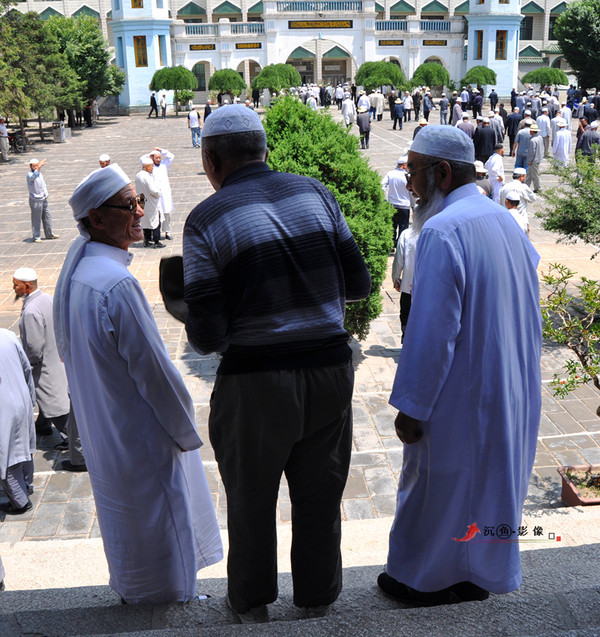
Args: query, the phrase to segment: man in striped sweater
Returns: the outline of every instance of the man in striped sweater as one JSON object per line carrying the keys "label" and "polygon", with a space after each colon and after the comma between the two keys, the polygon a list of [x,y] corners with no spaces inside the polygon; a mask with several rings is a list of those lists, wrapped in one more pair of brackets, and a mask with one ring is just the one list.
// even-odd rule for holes
{"label": "man in striped sweater", "polygon": [[243,106],[232,105],[214,112],[204,127],[202,153],[204,169],[216,192],[192,210],[185,224],[183,246],[185,297],[189,310],[186,326],[189,341],[199,353],[221,352],[223,356],[211,400],[209,432],[227,495],[229,544],[228,569],[228,605],[242,623],[268,621],[267,605],[277,599],[276,505],[281,475],[285,473],[289,486],[292,511],[293,546],[291,556],[295,603],[310,617],[325,615],[342,590],[340,504],[350,462],[352,427],[351,401],[354,375],[348,339],[343,323],[346,302],[365,298],[370,292],[370,276],[335,198],[318,180],[269,170],[266,136],[258,115]]}

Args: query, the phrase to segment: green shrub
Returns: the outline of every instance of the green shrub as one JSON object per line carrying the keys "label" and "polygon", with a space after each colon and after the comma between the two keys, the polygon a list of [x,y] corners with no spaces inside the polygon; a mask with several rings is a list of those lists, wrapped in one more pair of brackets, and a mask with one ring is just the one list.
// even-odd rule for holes
{"label": "green shrub", "polygon": [[408,85],[406,79],[399,66],[392,62],[386,62],[380,61],[378,62],[365,62],[359,68],[355,78],[355,83],[369,91],[379,88],[385,85],[389,85],[393,86],[397,89],[404,89]]}
{"label": "green shrub", "polygon": [[486,85],[496,85],[497,81],[497,76],[495,72],[487,67],[483,66],[475,66],[468,70],[465,76],[461,81],[461,85],[466,86],[470,84],[479,86]]}
{"label": "green shrub", "polygon": [[270,153],[269,164],[275,170],[303,175],[318,179],[333,193],[338,202],[364,258],[372,279],[372,293],[366,300],[348,304],[345,325],[349,333],[361,340],[367,336],[371,323],[382,311],[380,288],[385,275],[388,255],[393,245],[392,218],[393,209],[384,199],[380,176],[368,166],[367,160],[359,154],[357,137],[348,133],[342,125],[334,122],[329,114],[312,111],[300,102],[289,97],[276,101],[264,119]]}

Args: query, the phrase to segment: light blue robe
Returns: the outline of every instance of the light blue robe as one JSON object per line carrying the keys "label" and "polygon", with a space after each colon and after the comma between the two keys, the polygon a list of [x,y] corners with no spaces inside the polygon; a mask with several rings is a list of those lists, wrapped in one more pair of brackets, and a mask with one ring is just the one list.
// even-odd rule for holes
{"label": "light blue robe", "polygon": [[[516,590],[522,581],[517,534],[535,454],[541,407],[541,323],[536,266],[540,258],[523,232],[497,203],[482,197],[473,183],[449,193],[441,212],[426,222],[418,240],[411,311],[390,401],[400,411],[422,422],[423,438],[417,443],[404,446],[403,466],[399,484],[396,515],[391,532],[387,571],[393,578],[423,592],[436,591],[466,580],[496,594]],[[512,542],[498,542],[498,536],[485,536],[485,528],[510,525]],[[474,522],[480,531],[471,541],[459,542],[451,538],[463,538]]]}
{"label": "light blue robe", "polygon": [[170,601],[188,601],[196,594],[196,571],[222,559],[222,546],[216,517],[198,449],[202,444],[196,430],[192,400],[162,341],[149,306],[139,284],[126,268],[133,256],[125,250],[90,241],[70,280],[68,346],[65,361],[72,401],[96,504],[98,519],[110,572],[110,586],[128,602],[160,603]]}

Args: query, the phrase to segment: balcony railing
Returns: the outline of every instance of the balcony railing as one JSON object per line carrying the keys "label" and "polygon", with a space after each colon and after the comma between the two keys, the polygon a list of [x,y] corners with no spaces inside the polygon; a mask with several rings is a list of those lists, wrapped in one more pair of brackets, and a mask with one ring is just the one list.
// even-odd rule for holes
{"label": "balcony railing", "polygon": [[451,32],[451,25],[450,21],[430,20],[420,20],[420,27],[421,31],[446,32]]}
{"label": "balcony railing", "polygon": [[264,23],[260,22],[250,22],[248,23],[231,23],[230,25],[232,34],[261,34],[265,32],[265,27]]}
{"label": "balcony railing", "polygon": [[389,20],[385,21],[375,21],[375,31],[407,31],[408,29],[406,20]]}
{"label": "balcony railing", "polygon": [[191,36],[204,36],[208,35],[213,36],[219,36],[219,24],[185,24],[185,34]]}
{"label": "balcony railing", "polygon": [[361,12],[363,9],[363,0],[281,0],[276,3],[278,12],[298,12],[302,13],[313,12]]}

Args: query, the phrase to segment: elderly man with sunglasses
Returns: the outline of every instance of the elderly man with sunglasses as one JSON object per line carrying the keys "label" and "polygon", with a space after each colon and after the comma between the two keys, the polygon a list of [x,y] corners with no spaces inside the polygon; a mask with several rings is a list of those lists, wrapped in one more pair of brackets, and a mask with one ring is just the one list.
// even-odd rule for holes
{"label": "elderly man with sunglasses", "polygon": [[92,172],[79,185],[69,201],[81,233],[69,249],[55,292],[54,319],[58,350],[65,363],[75,413],[92,486],[113,589],[125,603],[159,603],[191,600],[196,594],[196,571],[223,558],[220,535],[200,455],[201,441],[196,431],[193,403],[181,377],[169,357],[139,283],[127,269],[133,258],[127,247],[143,238],[141,219],[145,216],[129,178],[117,164]]}

